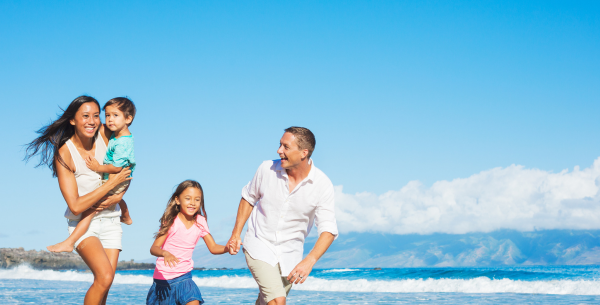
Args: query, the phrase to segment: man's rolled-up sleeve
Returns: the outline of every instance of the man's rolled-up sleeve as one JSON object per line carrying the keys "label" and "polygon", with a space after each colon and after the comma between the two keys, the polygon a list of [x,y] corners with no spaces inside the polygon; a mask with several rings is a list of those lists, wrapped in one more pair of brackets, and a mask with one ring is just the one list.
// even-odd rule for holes
{"label": "man's rolled-up sleeve", "polygon": [[260,166],[256,172],[253,178],[242,190],[242,198],[244,199],[253,206],[255,205],[257,201],[261,198],[262,194],[260,192],[260,186],[262,179],[261,170],[262,166]]}
{"label": "man's rolled-up sleeve", "polygon": [[334,189],[332,184],[329,184],[320,199],[315,214],[315,223],[318,229],[319,236],[324,232],[328,232],[335,236],[334,237],[336,240],[338,236],[338,230],[335,215],[335,210]]}

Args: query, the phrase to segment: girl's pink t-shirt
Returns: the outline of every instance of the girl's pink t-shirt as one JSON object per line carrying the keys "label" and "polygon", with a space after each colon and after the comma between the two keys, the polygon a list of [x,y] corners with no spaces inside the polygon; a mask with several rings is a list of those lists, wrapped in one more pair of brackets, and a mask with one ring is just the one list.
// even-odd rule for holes
{"label": "girl's pink t-shirt", "polygon": [[175,267],[171,268],[164,263],[164,257],[158,257],[156,261],[156,266],[153,278],[163,280],[169,280],[177,277],[189,272],[193,269],[193,262],[192,257],[193,251],[199,239],[210,233],[208,227],[205,217],[198,215],[196,220],[196,224],[187,229],[182,221],[177,216],[167,234],[167,237],[162,247],[162,249],[167,251],[179,259],[179,263]]}

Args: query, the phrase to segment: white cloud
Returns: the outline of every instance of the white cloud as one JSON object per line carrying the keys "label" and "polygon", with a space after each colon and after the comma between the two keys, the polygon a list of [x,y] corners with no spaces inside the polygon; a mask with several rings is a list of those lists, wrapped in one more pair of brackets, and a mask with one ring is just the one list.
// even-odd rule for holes
{"label": "white cloud", "polygon": [[344,194],[342,186],[336,186],[336,215],[340,232],[381,232],[399,234],[416,233],[420,234],[441,233],[461,234],[471,232],[488,232],[500,229],[512,229],[522,231],[532,231],[536,229],[600,229],[600,158],[597,158],[591,167],[581,170],[577,166],[571,171],[566,170],[556,173],[514,165],[504,168],[496,168],[478,173],[467,178],[436,182],[429,188],[424,187],[419,181],[412,181],[397,191],[389,191],[379,196],[370,193]]}

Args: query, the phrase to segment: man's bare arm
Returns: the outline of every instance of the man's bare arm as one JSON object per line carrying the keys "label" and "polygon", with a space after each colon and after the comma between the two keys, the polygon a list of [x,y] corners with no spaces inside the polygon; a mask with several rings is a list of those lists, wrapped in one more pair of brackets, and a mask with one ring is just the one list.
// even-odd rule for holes
{"label": "man's bare arm", "polygon": [[315,245],[308,255],[293,269],[287,277],[288,281],[295,284],[302,284],[306,279],[312,270],[312,269],[315,264],[322,256],[327,250],[335,239],[334,235],[329,232],[323,232],[319,237]]}
{"label": "man's bare arm", "polygon": [[242,230],[252,211],[253,207],[250,203],[243,198],[241,198],[237,214],[235,225],[232,232],[232,235],[228,242],[229,249],[229,253],[233,255],[237,254],[239,252],[241,244],[242,244],[241,235]]}

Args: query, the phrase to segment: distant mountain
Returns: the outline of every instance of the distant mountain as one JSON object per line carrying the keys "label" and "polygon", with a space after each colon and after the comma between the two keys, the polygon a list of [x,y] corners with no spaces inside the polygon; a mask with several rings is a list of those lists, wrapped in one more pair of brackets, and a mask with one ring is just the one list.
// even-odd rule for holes
{"label": "distant mountain", "polygon": [[[341,234],[317,264],[315,268],[386,267],[432,267],[477,266],[534,265],[577,265],[600,264],[600,230],[581,231],[567,230],[550,230],[531,232],[523,232],[507,230],[488,233],[476,233],[456,235],[448,234],[416,235],[396,235],[372,233],[351,233]],[[196,267],[218,268],[216,267],[242,268],[247,267],[242,253],[235,256],[225,255],[216,256],[209,253],[201,241],[195,251],[194,259]],[[309,237],[305,245],[305,255],[311,250],[317,238]]]}

